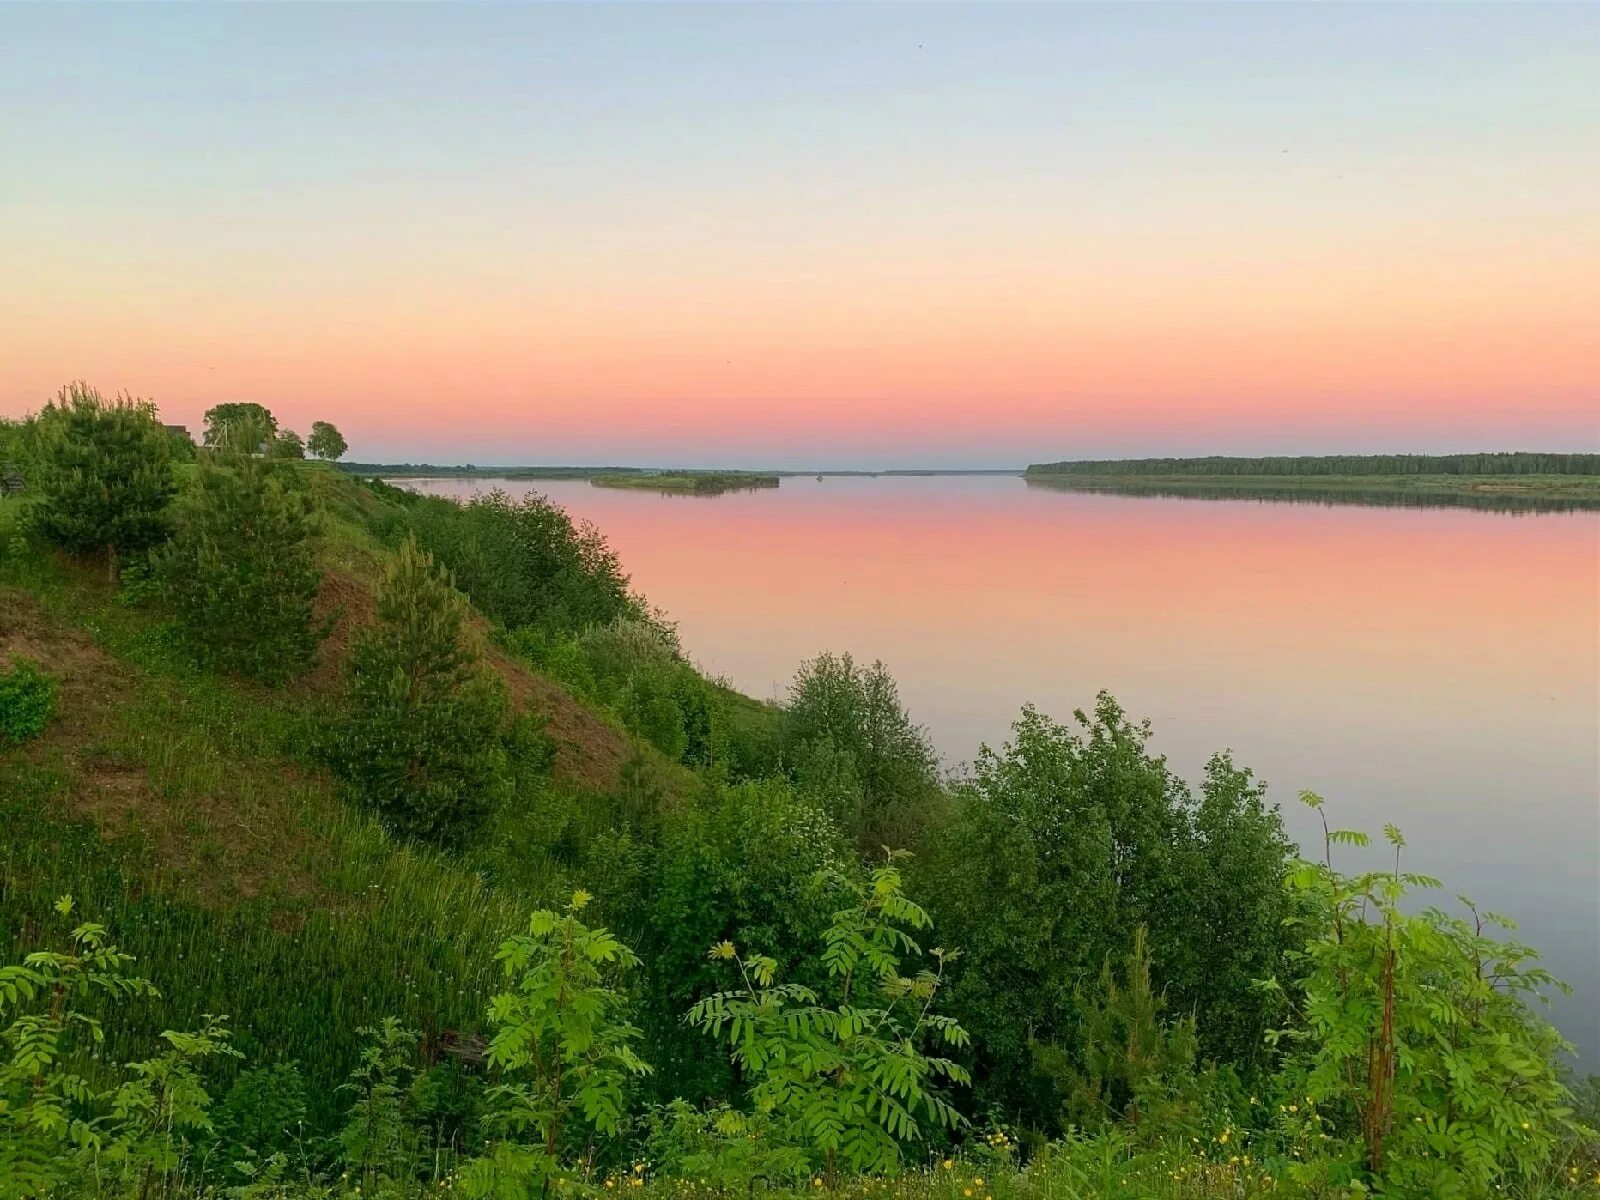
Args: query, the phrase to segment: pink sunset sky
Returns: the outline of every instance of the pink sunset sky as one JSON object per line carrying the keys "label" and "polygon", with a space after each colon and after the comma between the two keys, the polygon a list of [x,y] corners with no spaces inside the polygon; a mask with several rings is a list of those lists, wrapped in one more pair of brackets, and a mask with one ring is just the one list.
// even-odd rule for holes
{"label": "pink sunset sky", "polygon": [[69,378],[156,399],[166,420],[191,424],[219,400],[259,400],[292,429],[332,419],[363,461],[776,466],[1016,466],[1043,459],[1153,454],[1600,448],[1600,6],[619,6],[12,8],[0,61],[0,416],[36,410]]}

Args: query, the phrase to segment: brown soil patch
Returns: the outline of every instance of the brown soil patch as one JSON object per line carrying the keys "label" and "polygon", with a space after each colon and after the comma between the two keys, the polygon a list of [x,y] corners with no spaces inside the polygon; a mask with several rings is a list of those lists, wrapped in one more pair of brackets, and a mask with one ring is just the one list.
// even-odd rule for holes
{"label": "brown soil patch", "polygon": [[[11,589],[0,590],[0,664],[17,655],[35,660],[58,678],[57,712],[41,736],[15,752],[35,761],[54,761],[68,769],[70,782],[61,797],[72,817],[88,821],[107,839],[136,835],[148,846],[161,868],[189,884],[202,902],[217,903],[258,895],[269,882],[290,896],[309,896],[315,888],[307,876],[287,866],[285,851],[306,836],[293,809],[250,802],[225,785],[198,793],[166,794],[154,781],[147,756],[160,732],[131,728],[117,720],[118,710],[134,701],[135,672],[99,647],[83,630],[51,624],[32,597]],[[251,823],[273,826],[269,833],[251,830]]]}
{"label": "brown soil patch", "polygon": [[532,711],[544,717],[547,732],[557,741],[555,773],[566,780],[602,790],[610,790],[618,785],[622,764],[635,752],[630,738],[545,676],[538,674],[494,645],[484,645],[484,660],[503,677],[517,713]]}
{"label": "brown soil patch", "polygon": [[376,601],[370,588],[354,576],[335,570],[327,570],[324,575],[313,609],[316,621],[330,623],[328,635],[319,648],[315,665],[297,684],[313,693],[327,695],[337,691],[354,633],[375,619]]}
{"label": "brown soil patch", "polygon": [[104,727],[103,716],[130,692],[131,677],[123,665],[103,651],[84,631],[50,625],[32,598],[13,588],[0,589],[0,666],[8,666],[14,656],[35,660],[58,678],[57,714],[35,745],[59,745],[83,742],[85,732],[97,732]]}

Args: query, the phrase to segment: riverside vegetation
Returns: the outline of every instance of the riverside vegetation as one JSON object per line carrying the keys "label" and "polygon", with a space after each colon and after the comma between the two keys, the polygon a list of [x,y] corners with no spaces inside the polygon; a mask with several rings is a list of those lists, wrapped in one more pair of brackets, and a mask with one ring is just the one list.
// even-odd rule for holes
{"label": "riverside vegetation", "polygon": [[882,666],[826,653],[800,666],[785,704],[759,704],[696,669],[598,534],[539,497],[427,498],[302,459],[344,451],[331,425],[291,442],[259,405],[218,405],[199,448],[159,426],[152,405],[75,385],[33,419],[0,425],[0,459],[27,484],[0,511],[0,1197],[588,1197],[620,1191],[680,1200],[758,1192],[920,1200],[1056,1200],[1068,1198],[1600,1196],[1595,1085],[1572,1080],[1538,999],[1556,985],[1498,915],[1420,902],[1439,882],[1407,871],[1402,832],[1386,828],[1380,853],[1335,825],[1304,854],[1249,771],[1219,754],[1192,788],[1147,748],[1149,730],[1105,695],[1063,724],[1024,708],[1008,742],[948,779]]}

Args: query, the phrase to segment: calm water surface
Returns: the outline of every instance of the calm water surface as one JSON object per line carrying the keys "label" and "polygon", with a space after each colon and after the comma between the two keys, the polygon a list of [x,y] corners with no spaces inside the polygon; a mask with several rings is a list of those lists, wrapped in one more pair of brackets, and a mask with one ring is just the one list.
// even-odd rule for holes
{"label": "calm water surface", "polygon": [[774,490],[700,498],[596,488],[582,481],[416,481],[413,486],[461,498],[497,485],[514,494],[539,490],[604,531],[640,591],[677,621],[685,649],[706,669],[763,698],[781,696],[799,661],[825,649],[887,662],[910,709],[953,765],[970,759],[980,742],[1000,743],[1024,702],[1064,720],[1106,688],[1155,727],[1155,746],[1193,781],[1210,752],[1227,747],[1268,782],[1294,834],[1310,846],[1313,825],[1294,797],[1304,787],[1323,793],[1336,823],[1377,833],[1391,819],[1407,833],[1411,869],[1441,876],[1449,889],[1511,916],[1578,995],[1556,1001],[1556,1017],[1590,1070],[1600,1061],[1600,513],[1502,514],[1467,510],[1341,507],[1080,494],[1030,488],[1018,477],[799,478]]}

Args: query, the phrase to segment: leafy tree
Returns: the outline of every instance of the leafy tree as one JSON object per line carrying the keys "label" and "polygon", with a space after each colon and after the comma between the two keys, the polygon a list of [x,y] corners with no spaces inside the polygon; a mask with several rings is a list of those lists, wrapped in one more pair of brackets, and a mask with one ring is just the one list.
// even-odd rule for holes
{"label": "leafy tree", "polygon": [[1199,802],[1148,746],[1149,725],[1131,723],[1111,697],[1101,694],[1093,715],[1076,713],[1076,730],[1058,725],[1031,708],[1024,710],[1003,750],[981,749],[954,816],[918,872],[919,887],[934,897],[941,927],[965,948],[951,980],[951,1008],[976,1035],[980,1100],[1004,1104],[1042,1126],[1054,1121],[1065,1099],[1035,1068],[1035,1046],[1054,1045],[1070,1057],[1082,1046],[1080,986],[1097,975],[1108,956],[1123,954],[1144,925],[1160,987],[1179,1010],[1196,1013],[1201,1053],[1248,1066],[1268,1023],[1269,1005],[1252,983],[1279,970],[1293,935],[1282,925],[1292,908],[1280,882],[1291,852],[1275,809],[1265,806],[1258,785],[1221,755],[1211,763]]}
{"label": "leafy tree", "polygon": [[[1430,907],[1417,913],[1406,901],[1412,889],[1439,887],[1437,879],[1401,870],[1402,835],[1391,824],[1384,833],[1394,852],[1394,868],[1346,876],[1333,866],[1334,845],[1367,846],[1366,834],[1328,828],[1324,819],[1325,859],[1297,863],[1289,884],[1306,903],[1307,944],[1293,954],[1299,994],[1294,1021],[1275,1035],[1291,1049],[1283,1089],[1286,1095],[1309,1097],[1335,1125],[1349,1130],[1360,1165],[1385,1196],[1416,1198],[1489,1194],[1539,1178],[1571,1130],[1571,1096],[1558,1074],[1557,1061],[1569,1047],[1528,1002],[1560,984],[1534,963],[1536,953],[1518,941],[1492,934],[1515,928],[1508,920],[1466,904],[1466,919]],[[1311,792],[1302,799],[1320,812],[1323,801]]]}
{"label": "leafy tree", "polygon": [[728,1044],[732,1058],[749,1081],[752,1113],[770,1117],[778,1144],[807,1150],[824,1167],[831,1183],[840,1167],[853,1172],[890,1173],[901,1167],[908,1147],[924,1141],[930,1129],[954,1129],[961,1120],[943,1094],[943,1085],[970,1082],[965,1068],[924,1048],[930,1043],[953,1048],[967,1044],[967,1033],[954,1018],[933,1012],[949,953],[936,948],[929,953],[936,966],[902,975],[901,960],[923,955],[911,932],[930,927],[928,914],[904,895],[900,871],[892,859],[854,887],[854,905],[839,911],[824,936],[823,963],[834,987],[829,1001],[809,986],[776,982],[777,963],[769,955],[742,954],[727,940],[712,948],[711,958],[736,965],[740,986],[708,996],[688,1011],[690,1024]]}
{"label": "leafy tree", "polygon": [[10,668],[0,671],[0,751],[32,738],[42,732],[54,710],[57,696],[57,680],[32,660],[13,657]]}
{"label": "leafy tree", "polygon": [[179,502],[177,534],[154,558],[156,579],[202,657],[215,667],[277,682],[307,668],[325,631],[314,619],[313,608],[322,579],[313,552],[316,527],[311,499],[288,486],[280,470],[263,460],[231,453],[201,463],[196,481]]}
{"label": "leafy tree", "polygon": [[252,402],[229,402],[214,406],[205,412],[204,444],[208,447],[230,449],[243,453],[251,454],[259,452],[263,444],[270,442],[277,434],[278,424],[274,415],[262,405]]}
{"label": "leafy tree", "polygon": [[158,545],[169,533],[168,507],[176,490],[169,435],[157,421],[155,405],[123,394],[109,401],[80,381],[67,387],[38,415],[35,473],[42,499],[34,513],[35,527],[49,540],[71,552],[104,551],[109,579],[116,581],[120,561]]}
{"label": "leafy tree", "polygon": [[561,914],[542,909],[531,916],[527,933],[504,941],[497,954],[510,987],[492,998],[488,1015],[496,1030],[487,1049],[488,1062],[506,1079],[491,1094],[493,1125],[508,1135],[462,1173],[469,1194],[505,1197],[542,1194],[561,1160],[563,1134],[577,1119],[599,1134],[616,1134],[624,1115],[627,1083],[651,1070],[633,1049],[640,1032],[626,1020],[628,997],[618,981],[623,972],[638,965],[636,956],[607,929],[585,925],[580,915],[592,898],[585,892],[575,892]]}
{"label": "leafy tree", "polygon": [[432,558],[408,538],[387,567],[378,599],[377,622],[358,637],[347,661],[343,726],[334,753],[335,765],[358,797],[402,832],[445,841],[459,839],[474,828],[498,798],[507,771],[502,737],[508,705],[500,678],[479,667],[478,654],[466,637],[466,602]]}
{"label": "leafy tree", "polygon": [[940,800],[937,760],[925,732],[912,722],[900,701],[897,686],[882,662],[859,668],[850,655],[822,654],[802,665],[791,687],[787,711],[792,763],[797,764],[797,777],[803,781],[819,776],[818,760],[826,761],[829,787],[817,794],[866,855],[886,845],[904,849],[915,844],[934,819]]}
{"label": "leafy tree", "polygon": [[345,454],[348,448],[346,441],[338,429],[329,422],[317,421],[312,423],[310,435],[305,446],[312,454],[321,459],[332,461],[339,459]]}
{"label": "leafy tree", "polygon": [[292,430],[282,430],[271,440],[268,456],[279,459],[305,459],[306,444],[299,434]]}

